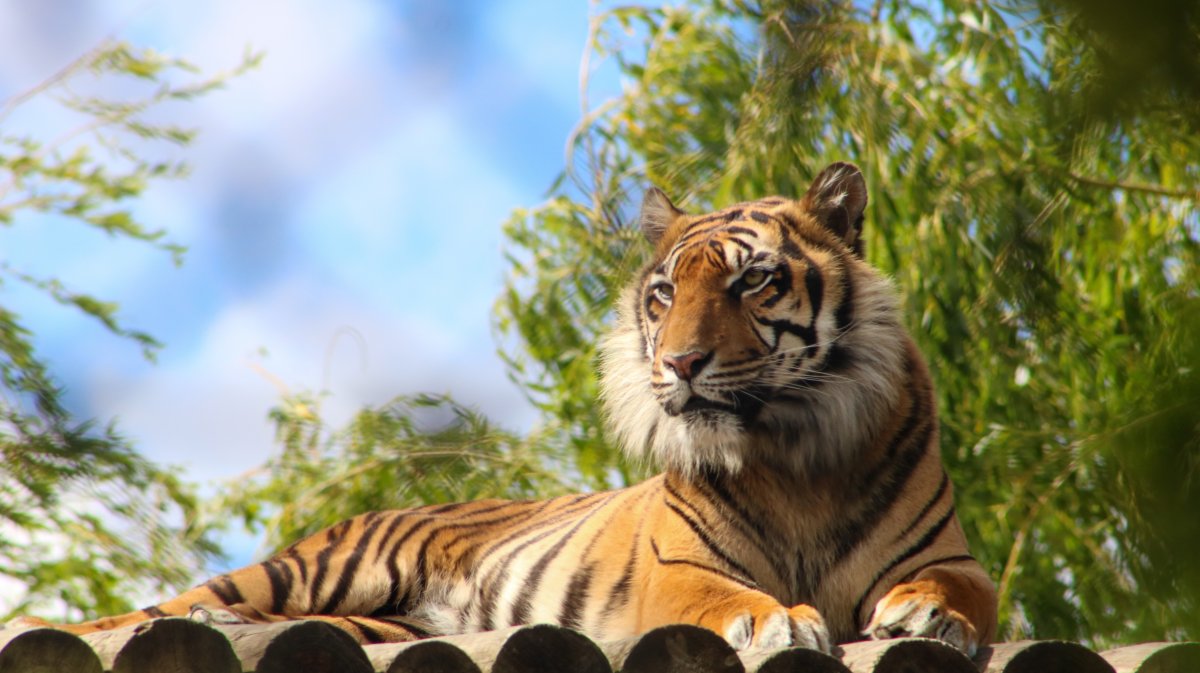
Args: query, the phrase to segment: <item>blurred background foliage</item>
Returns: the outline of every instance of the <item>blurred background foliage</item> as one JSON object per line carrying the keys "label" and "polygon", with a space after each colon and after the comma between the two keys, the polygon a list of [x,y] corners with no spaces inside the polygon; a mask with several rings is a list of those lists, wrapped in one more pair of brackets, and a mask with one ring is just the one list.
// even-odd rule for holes
{"label": "blurred background foliage", "polygon": [[814,175],[831,161],[850,160],[862,166],[870,191],[866,238],[868,259],[894,277],[904,294],[907,322],[932,366],[940,395],[943,452],[958,489],[959,510],[977,555],[1000,584],[1002,638],[1068,638],[1097,644],[1200,636],[1200,490],[1195,483],[1200,455],[1200,214],[1200,20],[1195,3],[1168,0],[1152,3],[1045,1],[837,2],[717,0],[608,10],[595,16],[593,56],[616,58],[628,80],[624,95],[589,112],[575,139],[572,164],[546,204],[516,213],[507,226],[513,275],[498,307],[500,331],[514,338],[506,351],[514,374],[578,458],[577,468],[589,485],[618,485],[632,473],[611,467],[616,459],[594,404],[596,339],[611,318],[611,300],[646,252],[633,223],[634,205],[651,182],[693,212],[770,194],[801,195]]}
{"label": "blurred background foliage", "polygon": [[[9,613],[17,614],[54,605],[69,611],[57,617],[123,612],[132,608],[127,597],[135,591],[162,593],[189,581],[219,551],[211,535],[213,527],[202,520],[196,489],[173,471],[144,460],[111,424],[74,418],[63,403],[63,392],[34,346],[34,336],[19,315],[0,304],[0,580],[23,589]],[[161,249],[179,263],[185,251],[135,219],[130,205],[152,182],[185,177],[188,169],[182,161],[151,159],[163,145],[178,148],[191,144],[196,130],[153,121],[159,107],[205,96],[258,63],[251,53],[231,72],[205,75],[188,62],[114,40],[100,45],[43,82],[0,103],[0,228],[54,214],[77,226],[99,229],[114,238],[136,241]],[[19,251],[0,251],[0,291],[8,284],[28,285],[47,299],[98,321],[105,329],[140,346],[145,357],[151,360],[161,345],[150,335],[127,327],[119,317],[117,304],[19,266]],[[7,132],[3,122],[20,109],[38,99],[50,99],[76,125],[51,138]],[[115,95],[89,93],[97,91],[120,91]]]}
{"label": "blurred background foliage", "polygon": [[444,398],[410,397],[362,412],[346,428],[331,428],[320,419],[320,396],[288,395],[273,413],[283,451],[206,507],[213,518],[268,529],[274,546],[362,510],[477,497],[540,497],[568,490],[617,487],[638,480],[654,468],[623,463],[596,402],[596,343],[611,321],[613,299],[648,252],[633,221],[641,192],[656,183],[683,208],[697,211],[770,194],[801,195],[820,168],[837,159],[858,162],[868,182],[866,257],[897,280],[906,318],[939,384],[943,452],[957,487],[958,508],[976,554],[1001,588],[1001,638],[1066,638],[1099,646],[1165,638],[1200,638],[1200,490],[1195,483],[1200,451],[1200,19],[1194,1],[1162,0],[1137,4],[1111,0],[909,1],[691,0],[657,7],[597,5],[585,59],[615,59],[626,79],[622,96],[593,104],[585,99],[565,171],[543,204],[516,210],[505,226],[510,274],[496,307],[496,340],[511,373],[544,418],[528,436],[511,433]]}

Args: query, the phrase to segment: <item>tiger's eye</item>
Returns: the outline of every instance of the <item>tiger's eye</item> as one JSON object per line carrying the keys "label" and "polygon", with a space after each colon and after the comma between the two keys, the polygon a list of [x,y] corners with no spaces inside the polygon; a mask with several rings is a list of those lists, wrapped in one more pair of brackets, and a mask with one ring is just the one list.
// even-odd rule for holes
{"label": "tiger's eye", "polygon": [[764,283],[769,277],[769,273],[763,269],[757,268],[751,268],[744,273],[741,278],[742,281],[748,289],[753,289]]}
{"label": "tiger's eye", "polygon": [[659,283],[653,287],[653,291],[657,298],[664,303],[670,303],[673,298],[674,286],[668,283]]}

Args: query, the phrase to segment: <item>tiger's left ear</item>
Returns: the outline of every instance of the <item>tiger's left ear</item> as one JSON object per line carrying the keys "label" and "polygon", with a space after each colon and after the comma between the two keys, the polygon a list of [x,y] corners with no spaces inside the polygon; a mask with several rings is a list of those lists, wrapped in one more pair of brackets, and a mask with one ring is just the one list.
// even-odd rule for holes
{"label": "tiger's left ear", "polygon": [[644,234],[651,244],[657,246],[667,232],[676,221],[685,214],[673,205],[669,198],[660,190],[654,186],[647,190],[644,196],[640,212],[640,223]]}
{"label": "tiger's left ear", "polygon": [[862,229],[867,197],[865,181],[859,167],[847,162],[838,162],[830,165],[817,176],[801,201],[803,205],[821,224],[839,237],[860,259],[864,256],[864,244],[862,238]]}

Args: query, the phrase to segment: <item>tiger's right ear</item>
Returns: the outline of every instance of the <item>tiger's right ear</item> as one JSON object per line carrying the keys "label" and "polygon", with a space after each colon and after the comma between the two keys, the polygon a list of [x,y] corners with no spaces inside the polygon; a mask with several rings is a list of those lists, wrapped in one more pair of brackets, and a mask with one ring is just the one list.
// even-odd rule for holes
{"label": "tiger's right ear", "polygon": [[860,259],[864,257],[864,244],[862,237],[864,213],[868,198],[866,185],[861,170],[850,162],[837,162],[826,167],[816,178],[802,200],[803,205],[824,226],[840,238]]}
{"label": "tiger's right ear", "polygon": [[657,245],[673,224],[685,214],[674,206],[670,200],[662,191],[655,187],[651,187],[644,195],[639,217],[642,231],[651,244]]}

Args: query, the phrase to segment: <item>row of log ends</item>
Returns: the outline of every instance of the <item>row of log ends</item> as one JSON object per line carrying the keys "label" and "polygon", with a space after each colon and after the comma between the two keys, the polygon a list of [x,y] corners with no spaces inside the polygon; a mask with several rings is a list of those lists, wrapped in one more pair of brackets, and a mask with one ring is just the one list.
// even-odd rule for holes
{"label": "row of log ends", "polygon": [[208,626],[180,618],[165,618],[113,631],[79,637],[45,628],[0,630],[0,673],[146,673],[163,671],[171,673],[372,673],[742,673],[1087,673],[1200,673],[1200,643],[1147,643],[1096,653],[1080,645],[1061,641],[1024,641],[1000,644],[984,650],[973,661],[940,641],[912,638],[843,645],[839,658],[800,648],[738,654],[713,632],[687,625],[664,626],[639,637],[611,643],[596,643],[571,630],[545,624],[407,643],[360,646],[342,631],[320,621],[299,621],[260,625]]}

